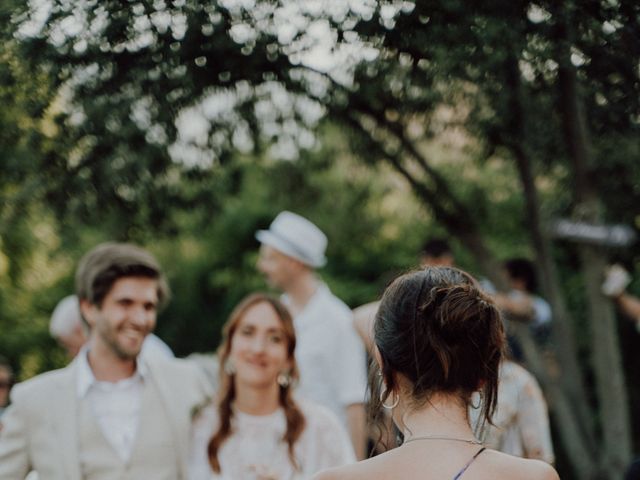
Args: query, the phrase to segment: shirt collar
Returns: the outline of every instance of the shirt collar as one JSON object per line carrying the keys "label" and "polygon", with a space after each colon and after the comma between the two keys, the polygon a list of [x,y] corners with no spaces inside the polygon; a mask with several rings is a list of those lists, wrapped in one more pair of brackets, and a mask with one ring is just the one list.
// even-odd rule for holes
{"label": "shirt collar", "polygon": [[[89,363],[88,358],[89,348],[85,345],[78,354],[76,359],[77,363],[77,380],[76,389],[77,397],[81,399],[81,398],[85,397],[92,385],[98,382],[95,377]],[[143,381],[149,373],[149,370],[141,355],[139,355],[136,361],[136,371],[132,377],[138,377]]]}
{"label": "shirt collar", "polygon": [[[304,306],[303,311],[307,308],[307,306],[318,298],[323,296],[330,292],[329,288],[324,281],[318,280],[317,286],[315,291]],[[280,298],[283,303],[288,307],[291,305],[291,299],[289,295],[285,293],[283,293]]]}

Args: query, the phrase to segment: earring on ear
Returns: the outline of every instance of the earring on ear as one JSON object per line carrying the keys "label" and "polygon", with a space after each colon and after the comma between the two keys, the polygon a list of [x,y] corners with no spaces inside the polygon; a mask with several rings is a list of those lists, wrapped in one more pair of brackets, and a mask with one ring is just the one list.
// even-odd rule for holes
{"label": "earring on ear", "polygon": [[385,397],[387,393],[387,389],[386,385],[383,385],[383,387],[380,393],[380,400],[383,408],[390,410],[392,410],[399,404],[400,398],[399,394],[394,390],[390,393],[397,395],[395,401],[391,404],[385,404],[384,401]]}
{"label": "earring on ear", "polygon": [[276,380],[279,386],[283,388],[287,388],[290,385],[291,381],[291,376],[289,372],[290,371],[283,371],[278,374]]}
{"label": "earring on ear", "polygon": [[[470,404],[471,408],[475,410],[479,409],[482,403],[482,393],[478,391],[473,393],[471,398],[470,400]],[[475,405],[473,401],[474,399],[478,399]]]}
{"label": "earring on ear", "polygon": [[227,359],[224,364],[224,371],[227,375],[232,376],[236,373],[236,368],[231,359],[232,358],[227,358]]}

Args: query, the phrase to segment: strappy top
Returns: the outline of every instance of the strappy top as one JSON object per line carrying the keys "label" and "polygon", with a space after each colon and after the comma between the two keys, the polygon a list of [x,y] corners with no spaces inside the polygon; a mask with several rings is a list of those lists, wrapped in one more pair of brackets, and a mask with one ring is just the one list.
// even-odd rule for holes
{"label": "strappy top", "polygon": [[462,476],[464,473],[473,462],[485,449],[485,447],[482,447],[478,452],[473,455],[473,456],[466,464],[453,478],[453,480],[459,480]]}

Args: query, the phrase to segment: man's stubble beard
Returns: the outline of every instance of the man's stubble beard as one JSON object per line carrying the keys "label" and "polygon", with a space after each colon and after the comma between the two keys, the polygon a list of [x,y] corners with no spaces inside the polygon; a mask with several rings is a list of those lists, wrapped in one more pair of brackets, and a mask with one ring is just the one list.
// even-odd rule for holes
{"label": "man's stubble beard", "polygon": [[140,347],[135,353],[131,353],[122,348],[118,343],[117,338],[117,332],[112,329],[104,329],[98,328],[98,334],[101,338],[104,344],[108,346],[111,351],[121,360],[129,361],[130,360],[135,360],[141,352],[144,341],[149,332],[146,333],[140,345]]}

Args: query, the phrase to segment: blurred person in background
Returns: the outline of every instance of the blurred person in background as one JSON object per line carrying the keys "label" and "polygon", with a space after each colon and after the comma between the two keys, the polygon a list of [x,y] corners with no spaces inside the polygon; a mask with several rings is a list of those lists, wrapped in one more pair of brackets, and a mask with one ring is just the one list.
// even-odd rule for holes
{"label": "blurred person in background", "polygon": [[[614,302],[624,316],[634,321],[637,330],[640,332],[640,298],[630,293],[626,290],[632,279],[628,271],[621,264],[614,264],[607,267],[605,271],[604,278],[601,288],[602,293]],[[624,480],[640,480],[640,459],[636,458],[628,468],[625,474]]]}
{"label": "blurred person in background", "polygon": [[538,335],[544,335],[550,326],[552,315],[550,305],[541,297],[537,295],[538,287],[537,277],[533,263],[529,260],[524,258],[511,258],[504,262],[504,269],[506,273],[510,289],[507,293],[498,293],[494,295],[494,302],[511,318],[529,323],[533,331]]}
{"label": "blurred person in background", "polygon": [[420,264],[422,267],[431,266],[445,266],[452,267],[455,263],[455,259],[451,248],[446,239],[438,237],[429,239],[425,242],[421,250],[420,257]]}
{"label": "blurred person in background", "polygon": [[269,285],[283,292],[282,300],[293,316],[297,339],[296,357],[300,373],[299,395],[331,409],[349,431],[357,458],[364,458],[366,445],[365,416],[364,404],[366,389],[366,357],[363,345],[354,327],[351,310],[329,290],[328,286],[319,278],[314,270],[326,264],[325,252],[327,245],[327,237],[318,227],[304,217],[284,210],[273,221],[268,230],[256,231],[256,238],[261,244],[257,268],[265,277]]}
{"label": "blurred person in background", "polygon": [[265,480],[306,479],[320,470],[356,461],[349,437],[335,415],[328,409],[294,395],[294,386],[298,379],[298,371],[295,357],[296,339],[292,319],[286,307],[277,299],[264,294],[253,294],[244,299],[234,310],[224,328],[223,339],[218,356],[221,363],[219,389],[214,400],[206,403],[196,415],[189,480],[210,480],[220,478],[239,480],[251,478]]}
{"label": "blurred person in background", "polygon": [[469,410],[469,414],[474,431],[487,447],[512,455],[525,458],[541,460],[552,465],[555,461],[547,405],[541,389],[535,377],[524,368],[506,357],[500,366],[497,401],[491,424],[483,422],[481,417],[482,407],[482,398],[476,393],[472,399],[472,404]]}
{"label": "blurred person in background", "polygon": [[507,329],[510,354],[514,360],[521,362],[525,360],[523,348],[519,340],[509,327],[509,322],[518,322],[526,324],[536,345],[549,355],[548,362],[553,361],[550,355],[549,344],[552,325],[552,311],[549,303],[537,294],[538,285],[534,265],[530,260],[523,258],[512,258],[505,261],[503,265],[510,288],[506,293],[500,292],[492,294],[493,300],[501,310],[507,322]]}
{"label": "blurred person in background", "polygon": [[87,341],[88,332],[85,331],[85,326],[81,316],[79,303],[76,295],[69,295],[60,300],[54,309],[50,319],[49,330],[51,335],[66,352],[69,359],[75,358],[78,353]]}
{"label": "blurred person in background", "polygon": [[602,286],[602,290],[603,294],[612,299],[623,314],[634,322],[638,331],[640,331],[640,298],[636,297],[625,290],[631,281],[631,277],[627,270],[619,264],[615,264],[608,267],[605,273],[605,277]]}

